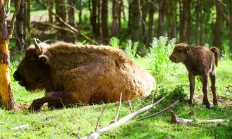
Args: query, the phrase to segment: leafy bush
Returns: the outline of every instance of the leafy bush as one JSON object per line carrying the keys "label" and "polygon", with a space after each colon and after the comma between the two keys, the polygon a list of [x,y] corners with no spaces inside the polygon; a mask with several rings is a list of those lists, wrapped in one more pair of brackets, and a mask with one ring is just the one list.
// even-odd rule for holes
{"label": "leafy bush", "polygon": [[188,94],[184,93],[184,90],[182,86],[178,86],[172,91],[171,91],[168,97],[169,97],[175,100],[179,100],[180,102],[183,101],[184,101],[184,99],[187,95]]}
{"label": "leafy bush", "polygon": [[171,53],[175,45],[176,39],[173,39],[169,41],[167,37],[162,37],[162,35],[159,39],[155,38],[153,39],[148,57],[150,59],[150,63],[153,76],[155,77],[158,83],[159,83],[166,79],[171,74],[175,71],[175,65],[169,60],[169,56]]}

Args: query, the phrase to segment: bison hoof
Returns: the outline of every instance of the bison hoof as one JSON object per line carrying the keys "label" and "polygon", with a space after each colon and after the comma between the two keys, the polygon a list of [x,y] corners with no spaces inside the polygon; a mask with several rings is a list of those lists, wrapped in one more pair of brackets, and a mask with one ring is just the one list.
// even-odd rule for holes
{"label": "bison hoof", "polygon": [[193,101],[189,100],[189,105],[190,107],[194,106]]}

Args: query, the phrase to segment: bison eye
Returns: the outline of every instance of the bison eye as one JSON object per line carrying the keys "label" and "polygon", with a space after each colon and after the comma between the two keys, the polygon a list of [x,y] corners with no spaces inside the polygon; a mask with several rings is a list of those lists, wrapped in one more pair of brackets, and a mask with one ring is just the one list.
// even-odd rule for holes
{"label": "bison eye", "polygon": [[35,60],[33,59],[29,59],[25,62],[28,64],[33,64]]}
{"label": "bison eye", "polygon": [[180,53],[183,51],[179,50],[176,52]]}

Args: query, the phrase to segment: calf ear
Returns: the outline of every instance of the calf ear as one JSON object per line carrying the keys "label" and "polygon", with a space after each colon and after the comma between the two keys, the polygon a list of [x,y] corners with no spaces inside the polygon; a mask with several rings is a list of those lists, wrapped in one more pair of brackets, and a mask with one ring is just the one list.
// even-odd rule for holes
{"label": "calf ear", "polygon": [[48,57],[45,55],[40,55],[39,57],[39,61],[43,64],[50,65],[51,63],[49,57]]}

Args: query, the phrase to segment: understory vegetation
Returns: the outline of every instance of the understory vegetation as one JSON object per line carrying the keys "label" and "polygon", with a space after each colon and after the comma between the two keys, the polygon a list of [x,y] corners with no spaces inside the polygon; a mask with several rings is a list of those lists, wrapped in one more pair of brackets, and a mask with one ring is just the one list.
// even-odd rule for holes
{"label": "understory vegetation", "polygon": [[[229,57],[221,58],[216,69],[217,77],[216,85],[219,107],[212,107],[210,111],[202,104],[203,94],[201,90],[202,85],[198,76],[196,79],[194,102],[195,106],[191,107],[188,105],[189,93],[189,83],[186,69],[183,64],[174,64],[170,62],[168,58],[175,44],[175,40],[170,40],[166,37],[161,37],[158,39],[154,37],[151,48],[146,52],[147,54],[143,56],[139,55],[139,51],[136,46],[138,43],[133,44],[130,40],[125,42],[121,42],[116,38],[110,39],[110,46],[117,48],[123,48],[131,59],[152,74],[156,80],[157,84],[157,89],[153,91],[148,98],[138,98],[130,102],[134,111],[152,103],[154,97],[154,102],[158,101],[161,97],[165,96],[165,99],[158,104],[155,108],[135,117],[123,125],[106,132],[99,137],[102,138],[185,138],[232,138],[232,77],[232,62]],[[29,93],[15,81],[12,76],[24,54],[11,54],[11,79],[15,97],[19,110],[17,111],[7,111],[3,109],[0,110],[0,138],[72,138],[83,137],[95,131],[98,119],[102,111],[106,104],[96,105],[90,105],[76,106],[69,108],[50,110],[45,105],[39,112],[29,112],[26,110],[32,100],[43,96],[43,93]],[[143,120],[137,120],[159,111],[167,107],[177,100],[181,101],[172,109],[179,118],[192,119],[227,119],[231,121],[218,124],[214,123],[200,123],[196,122],[193,124],[171,124],[169,110],[159,115]],[[98,129],[106,126],[113,122],[118,108],[119,103],[109,103],[101,119]],[[119,117],[119,119],[131,113],[128,102],[122,102]],[[12,128],[26,124],[30,125],[26,128],[16,130]],[[212,106],[212,94],[209,88],[209,99]]]}

